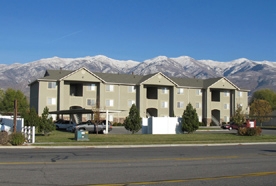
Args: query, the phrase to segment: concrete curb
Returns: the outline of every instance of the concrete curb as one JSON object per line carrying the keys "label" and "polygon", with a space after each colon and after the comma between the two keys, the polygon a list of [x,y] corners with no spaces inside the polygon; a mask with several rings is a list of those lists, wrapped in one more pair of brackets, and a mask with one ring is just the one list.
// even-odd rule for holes
{"label": "concrete curb", "polygon": [[256,142],[254,143],[229,143],[209,144],[167,144],[147,145],[112,145],[92,146],[36,146],[35,144],[31,145],[15,146],[0,146],[0,149],[78,149],[83,148],[81,149],[90,148],[143,148],[162,147],[182,147],[201,146],[232,146],[251,145],[276,145],[276,142]]}

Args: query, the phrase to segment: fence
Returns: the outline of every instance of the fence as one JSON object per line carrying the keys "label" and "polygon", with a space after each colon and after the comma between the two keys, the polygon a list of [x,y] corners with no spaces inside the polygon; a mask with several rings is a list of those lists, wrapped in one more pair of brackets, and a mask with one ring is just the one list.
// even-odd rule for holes
{"label": "fence", "polygon": [[22,128],[22,132],[24,136],[25,135],[26,142],[29,143],[35,143],[35,126],[25,126]]}
{"label": "fence", "polygon": [[145,134],[176,134],[183,133],[181,129],[181,122],[182,118],[176,117],[151,117],[149,118],[143,118],[142,123],[142,133]]}
{"label": "fence", "polygon": [[[16,127],[16,131],[18,132],[22,132],[24,134],[26,141],[26,142],[31,143],[35,143],[35,127],[25,126],[24,125],[24,118],[17,118]],[[0,116],[1,120],[1,131],[7,131],[10,135],[13,131],[14,122],[13,119],[14,119],[13,116]]]}

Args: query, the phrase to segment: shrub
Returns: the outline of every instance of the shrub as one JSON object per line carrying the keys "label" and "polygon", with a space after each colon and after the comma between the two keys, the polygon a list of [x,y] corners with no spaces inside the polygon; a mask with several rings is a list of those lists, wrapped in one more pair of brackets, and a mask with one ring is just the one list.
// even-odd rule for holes
{"label": "shrub", "polygon": [[238,130],[238,135],[245,136],[258,136],[262,133],[262,129],[260,127],[252,128],[240,127]]}
{"label": "shrub", "polygon": [[199,126],[206,126],[206,124],[202,122],[199,122]]}
{"label": "shrub", "polygon": [[238,130],[238,135],[245,136],[247,133],[247,128],[245,127],[239,127]]}
{"label": "shrub", "polygon": [[5,131],[1,131],[0,134],[0,145],[6,145],[7,144],[9,140],[7,139],[9,139],[8,134],[9,133]]}
{"label": "shrub", "polygon": [[25,141],[25,136],[20,132],[15,132],[17,133],[12,133],[10,136],[10,142],[11,144],[16,146],[18,145],[22,145]]}

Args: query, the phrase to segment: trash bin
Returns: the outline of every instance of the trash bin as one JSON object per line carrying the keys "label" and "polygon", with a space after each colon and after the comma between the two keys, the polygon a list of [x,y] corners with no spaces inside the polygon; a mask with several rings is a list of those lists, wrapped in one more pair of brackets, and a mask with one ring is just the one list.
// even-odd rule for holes
{"label": "trash bin", "polygon": [[76,130],[75,133],[75,140],[80,141],[89,141],[88,134],[89,134],[88,131],[82,131]]}

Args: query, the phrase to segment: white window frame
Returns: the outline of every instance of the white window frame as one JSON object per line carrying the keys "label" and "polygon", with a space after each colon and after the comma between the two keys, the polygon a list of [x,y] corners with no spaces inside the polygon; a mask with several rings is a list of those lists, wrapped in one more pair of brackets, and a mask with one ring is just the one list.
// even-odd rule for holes
{"label": "white window frame", "polygon": [[108,99],[105,101],[105,105],[108,107],[113,107],[114,105],[114,100],[110,99]]}
{"label": "white window frame", "polygon": [[198,115],[198,121],[201,122],[202,122],[202,116],[200,115]]}
{"label": "white window frame", "polygon": [[196,95],[201,96],[202,94],[202,90],[200,89],[196,89]]}
{"label": "white window frame", "polygon": [[225,97],[229,97],[230,96],[230,92],[226,90],[225,92],[224,90],[224,95]]}
{"label": "white window frame", "polygon": [[184,94],[184,88],[178,88],[177,93],[178,94]]}
{"label": "white window frame", "polygon": [[177,108],[184,108],[184,102],[179,101],[178,103],[177,101]]}
{"label": "white window frame", "polygon": [[95,91],[96,89],[96,84],[92,83],[87,85],[87,90],[90,91]]}
{"label": "white window frame", "polygon": [[238,97],[243,97],[243,92],[239,91],[238,93]]}
{"label": "white window frame", "polygon": [[57,83],[55,82],[48,82],[48,89],[56,89],[57,85]]}
{"label": "white window frame", "polygon": [[165,88],[162,88],[162,93],[164,94],[168,94],[169,90],[167,87],[163,87]]}
{"label": "white window frame", "polygon": [[168,102],[166,101],[162,101],[161,104],[161,108],[168,108]]}
{"label": "white window frame", "polygon": [[[86,99],[86,105],[89,106],[95,106],[96,104],[96,100],[91,98],[87,98],[89,99]],[[88,103],[90,100],[91,104]]]}
{"label": "white window frame", "polygon": [[136,100],[128,100],[128,107],[130,107],[134,104],[136,104],[135,101]]}
{"label": "white window frame", "polygon": [[224,122],[228,123],[230,120],[229,116],[224,116]]}
{"label": "white window frame", "polygon": [[57,103],[57,102],[56,98],[50,97],[48,97],[47,100],[47,105],[56,105]]}
{"label": "white window frame", "polygon": [[202,104],[198,102],[196,104],[196,108],[199,108],[197,109],[201,108],[201,106]]}
{"label": "white window frame", "polygon": [[128,92],[133,93],[136,91],[135,86],[128,86]]}
{"label": "white window frame", "polygon": [[230,108],[230,107],[229,103],[225,104],[224,103],[224,108],[225,110],[229,110]]}
{"label": "white window frame", "polygon": [[109,92],[113,92],[114,90],[114,85],[106,85],[106,91]]}

